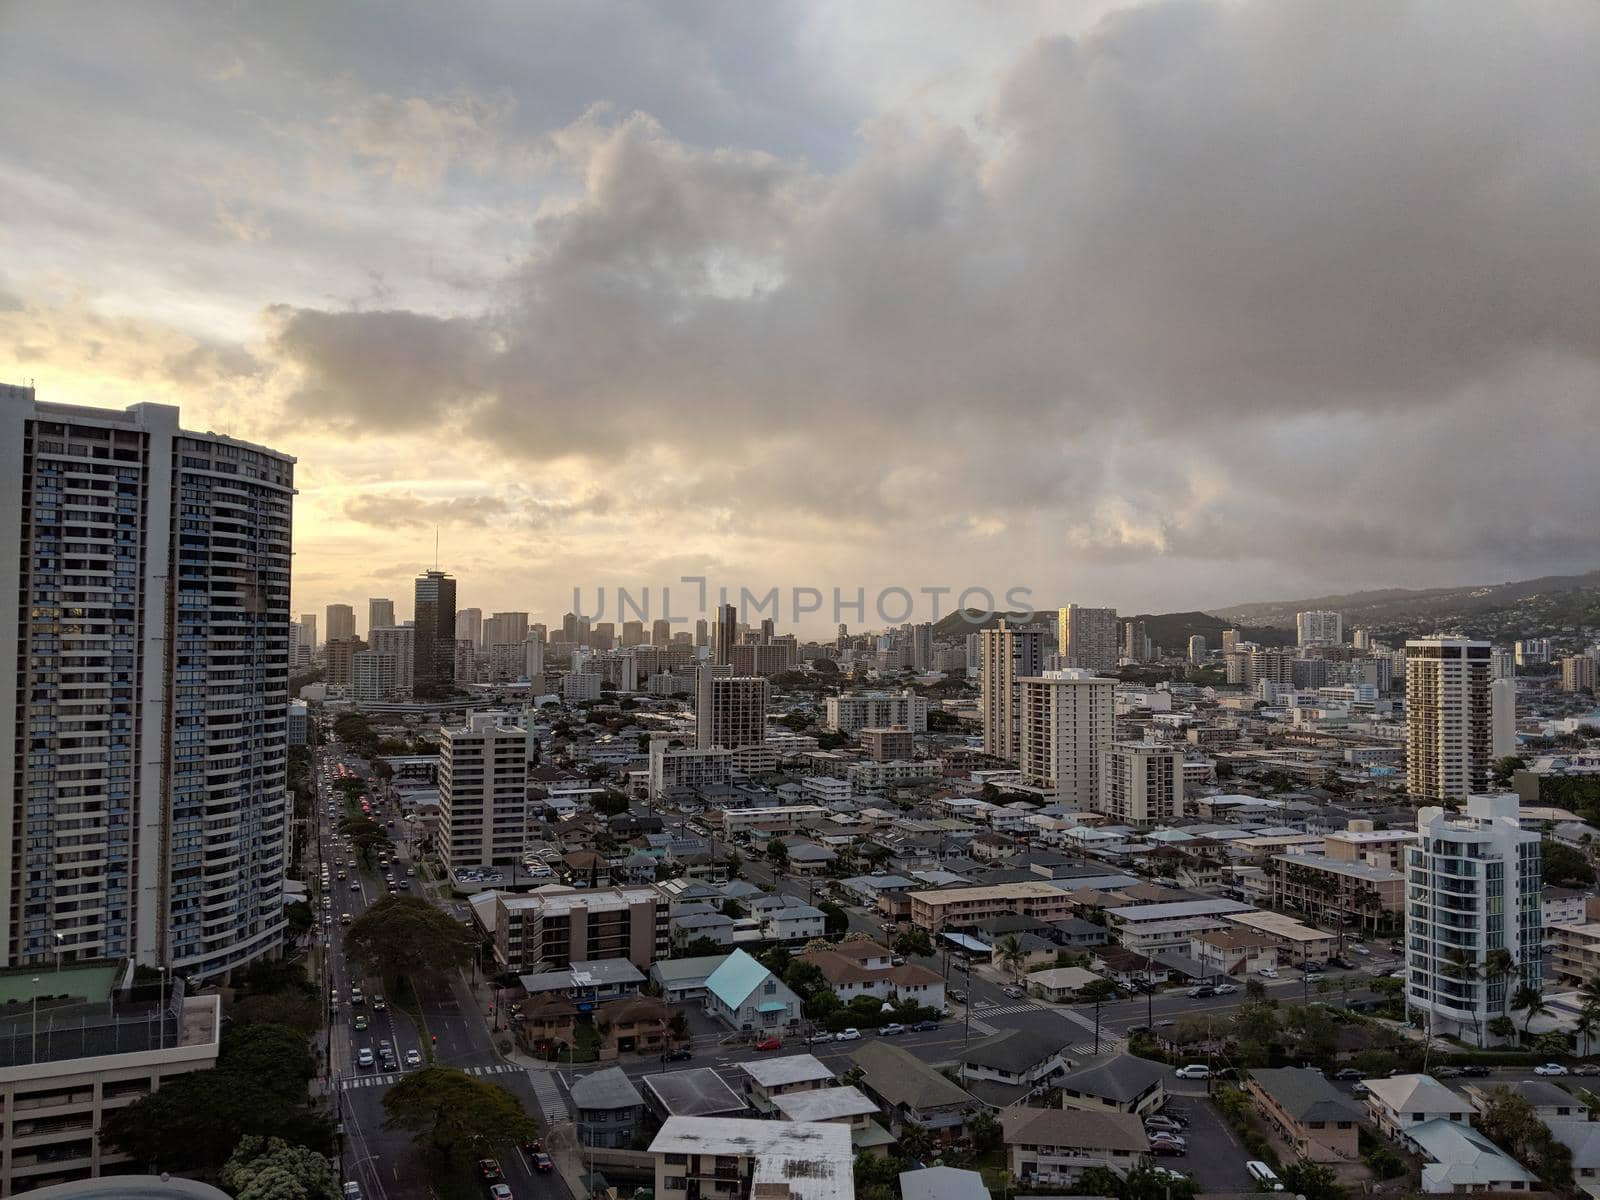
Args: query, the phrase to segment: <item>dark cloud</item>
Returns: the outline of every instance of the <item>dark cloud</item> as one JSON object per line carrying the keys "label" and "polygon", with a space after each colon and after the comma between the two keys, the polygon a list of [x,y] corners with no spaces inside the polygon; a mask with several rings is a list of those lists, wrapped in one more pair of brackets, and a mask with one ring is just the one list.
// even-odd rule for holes
{"label": "dark cloud", "polygon": [[484,528],[495,526],[520,532],[547,528],[553,525],[583,517],[603,516],[612,510],[612,499],[601,492],[573,499],[549,500],[526,495],[521,488],[512,487],[500,492],[436,498],[423,497],[410,492],[373,493],[354,497],[344,503],[343,514],[353,521],[380,528],[449,525]]}

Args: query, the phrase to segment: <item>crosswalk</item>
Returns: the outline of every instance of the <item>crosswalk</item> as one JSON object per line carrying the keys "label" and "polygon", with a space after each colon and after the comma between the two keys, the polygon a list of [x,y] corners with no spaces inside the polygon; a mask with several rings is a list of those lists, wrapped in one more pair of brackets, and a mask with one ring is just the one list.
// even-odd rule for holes
{"label": "crosswalk", "polygon": [[[345,1091],[361,1088],[384,1087],[391,1086],[405,1077],[405,1072],[356,1077],[340,1081],[340,1090]],[[467,1067],[462,1069],[468,1074],[481,1077],[508,1074],[522,1071],[525,1069],[514,1064],[501,1064]]]}
{"label": "crosswalk", "polygon": [[554,1123],[567,1119],[568,1111],[565,1098],[558,1085],[553,1072],[542,1070],[532,1070],[528,1073],[537,1101],[547,1123]]}
{"label": "crosswalk", "polygon": [[1030,1012],[1039,1011],[1041,1006],[1031,1003],[1022,1002],[1012,1004],[977,1008],[973,1010],[975,1017],[981,1014],[984,1018]]}
{"label": "crosswalk", "polygon": [[[1099,1042],[1098,1050],[1101,1057],[1106,1057],[1123,1053],[1126,1049],[1126,1040],[1103,1032]],[[1092,1038],[1087,1041],[1073,1044],[1065,1048],[1067,1056],[1074,1059],[1094,1057],[1096,1053],[1096,1044]]]}

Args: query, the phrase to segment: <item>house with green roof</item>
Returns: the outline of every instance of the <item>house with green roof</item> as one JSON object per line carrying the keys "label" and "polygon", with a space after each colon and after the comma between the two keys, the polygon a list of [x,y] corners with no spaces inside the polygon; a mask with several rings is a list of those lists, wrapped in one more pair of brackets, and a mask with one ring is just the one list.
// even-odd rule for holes
{"label": "house with green roof", "polygon": [[785,1033],[797,1028],[801,1017],[801,1001],[789,987],[766,967],[743,950],[735,950],[705,979],[704,1012],[734,1029],[765,1036]]}

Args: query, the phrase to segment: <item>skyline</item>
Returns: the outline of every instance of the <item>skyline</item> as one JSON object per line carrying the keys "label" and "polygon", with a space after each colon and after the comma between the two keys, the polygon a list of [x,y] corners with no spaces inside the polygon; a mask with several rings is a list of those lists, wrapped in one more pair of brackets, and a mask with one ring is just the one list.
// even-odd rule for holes
{"label": "skyline", "polygon": [[388,595],[408,606],[407,582],[439,556],[473,606],[560,616],[576,587],[643,588],[698,574],[739,587],[1028,586],[1041,607],[1074,601],[1131,615],[1388,586],[1429,587],[1583,570],[1600,560],[1587,439],[1549,436],[1600,416],[1592,172],[1600,16],[1585,6],[1221,4],[945,5],[939,21],[917,20],[911,5],[779,5],[736,12],[579,6],[492,10],[460,25],[419,4],[324,12],[309,6],[202,13],[159,3],[76,21],[74,5],[11,9],[0,21],[0,100],[30,114],[0,145],[13,197],[0,280],[0,380],[35,383],[44,403],[178,403],[187,423],[279,448],[299,459],[294,611]]}

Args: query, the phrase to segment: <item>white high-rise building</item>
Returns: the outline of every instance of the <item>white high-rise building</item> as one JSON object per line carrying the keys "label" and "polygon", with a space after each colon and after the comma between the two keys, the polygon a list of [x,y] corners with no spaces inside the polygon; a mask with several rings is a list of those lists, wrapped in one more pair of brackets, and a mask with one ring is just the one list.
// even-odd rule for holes
{"label": "white high-rise building", "polygon": [[1549,638],[1522,639],[1514,643],[1514,648],[1516,665],[1520,667],[1547,665],[1552,660],[1552,644]]}
{"label": "white high-rise building", "polygon": [[933,627],[931,623],[913,623],[910,628],[911,665],[915,671],[924,672],[932,669],[934,657],[933,644]]}
{"label": "white high-rise building", "polygon": [[285,928],[283,896],[291,812],[287,789],[289,595],[294,459],[261,446],[180,429],[176,407],[140,403],[123,411],[38,403],[31,388],[0,387],[0,561],[12,566],[11,583],[0,591],[0,627],[18,636],[0,679],[0,793],[8,810],[0,824],[0,966],[125,957],[206,980],[280,948]]}
{"label": "white high-rise building", "polygon": [[369,636],[369,652],[392,656],[394,661],[392,689],[410,695],[414,679],[414,627],[409,625],[404,626],[376,627],[371,630]]}
{"label": "white high-rise building", "polygon": [[866,728],[904,728],[915,734],[926,734],[929,705],[927,698],[909,689],[898,693],[877,692],[851,693],[828,697],[825,702],[826,724],[830,730],[853,735]]}
{"label": "white high-rise building", "polygon": [[481,650],[484,646],[484,620],[481,608],[468,608],[459,610],[456,615],[456,639],[469,641],[473,650]]}
{"label": "white high-rise building", "polygon": [[1020,753],[1021,713],[1020,679],[1038,675],[1042,668],[1048,631],[1037,627],[1018,627],[1001,618],[996,627],[981,630],[980,696],[984,752],[992,756],[1016,761]]}
{"label": "white high-rise building", "polygon": [[1491,681],[1490,688],[1492,734],[1491,739],[1491,757],[1496,759],[1516,754],[1516,684],[1514,678],[1499,678]]}
{"label": "white high-rise building", "polygon": [[766,714],[769,691],[768,681],[763,677],[730,675],[727,667],[717,665],[698,668],[696,689],[696,744],[699,749],[733,749],[764,744],[766,736]]}
{"label": "white high-rise building", "polygon": [[1342,615],[1337,612],[1321,610],[1296,613],[1297,642],[1301,647],[1337,645],[1342,644]]}
{"label": "white high-rise building", "polygon": [[[1418,814],[1419,844],[1406,849],[1407,900],[1405,929],[1407,1005],[1431,1034],[1455,1036],[1482,1044],[1488,1039],[1487,1023],[1507,1012],[1508,1000],[1518,987],[1541,987],[1541,869],[1540,834],[1521,829],[1517,795],[1474,795],[1467,798],[1464,813],[1458,816],[1438,807],[1423,807]],[[1496,949],[1505,949],[1518,968],[1507,978],[1488,972],[1488,955]]]}
{"label": "white high-rise building", "polygon": [[1406,642],[1406,705],[1408,790],[1414,799],[1433,801],[1462,798],[1487,791],[1492,755],[1489,642],[1455,638],[1429,638]]}
{"label": "white high-rise building", "polygon": [[1183,814],[1183,753],[1174,747],[1153,743],[1118,742],[1105,747],[1101,753],[1097,797],[1093,805],[1095,811],[1106,814],[1119,823],[1148,826],[1177,821]]}
{"label": "white high-rise building", "polygon": [[368,649],[351,655],[351,676],[348,693],[355,701],[366,703],[395,700],[400,692],[398,682],[398,666],[395,655]]}
{"label": "white high-rise building", "polygon": [[381,628],[395,627],[396,623],[393,599],[385,598],[368,598],[368,612],[369,618],[367,627],[370,641],[372,631]]}
{"label": "white high-rise building", "polygon": [[1058,650],[1061,667],[1085,669],[1098,672],[1114,672],[1117,667],[1120,644],[1121,626],[1115,608],[1093,608],[1070,604],[1059,610],[1057,618]]}
{"label": "white high-rise building", "polygon": [[441,727],[439,782],[440,808],[439,834],[442,859],[453,868],[517,862],[525,850],[527,812],[528,732],[507,712],[472,713],[464,726]]}
{"label": "white high-rise building", "polygon": [[510,645],[521,646],[526,640],[528,632],[528,613],[515,611],[495,613],[483,623],[482,648],[492,651],[493,647],[500,645]]}
{"label": "white high-rise building", "polygon": [[1207,653],[1207,644],[1205,636],[1196,634],[1190,637],[1188,641],[1188,652],[1187,657],[1190,664],[1199,664],[1203,662]]}
{"label": "white high-rise building", "polygon": [[524,673],[526,678],[532,681],[541,679],[544,672],[544,635],[542,630],[530,630],[524,645]]}
{"label": "white high-rise building", "polygon": [[1098,795],[1101,752],[1111,743],[1113,734],[1115,680],[1102,678],[1087,670],[1064,669],[1018,680],[1021,704],[1019,762],[1023,784],[1048,790],[1058,801],[1078,808],[1091,809]]}

